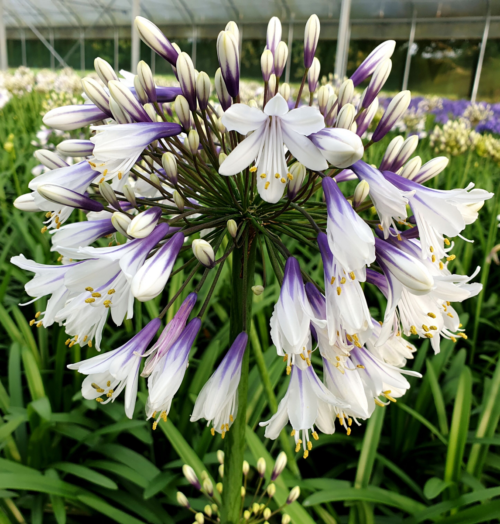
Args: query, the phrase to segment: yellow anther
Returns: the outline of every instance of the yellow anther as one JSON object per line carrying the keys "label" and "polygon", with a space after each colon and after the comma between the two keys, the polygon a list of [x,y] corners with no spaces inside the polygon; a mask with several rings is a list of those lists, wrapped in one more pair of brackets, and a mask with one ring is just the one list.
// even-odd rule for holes
{"label": "yellow anther", "polygon": [[431,325],[430,328],[430,330],[436,330],[439,329],[435,326]]}
{"label": "yellow anther", "polygon": [[83,340],[83,342],[86,342],[88,338],[88,337],[86,334]]}
{"label": "yellow anther", "polygon": [[32,319],[29,323],[30,326],[33,326],[35,323],[35,319]]}
{"label": "yellow anther", "polygon": [[264,179],[268,176],[264,173],[262,173],[260,176],[260,178]]}
{"label": "yellow anther", "polygon": [[348,426],[352,426],[352,422],[353,422],[352,418],[348,417]]}
{"label": "yellow anther", "polygon": [[468,338],[466,334],[464,333],[458,333],[457,335],[461,337],[465,340],[469,339]]}
{"label": "yellow anther", "polygon": [[103,400],[101,397],[97,397],[95,400],[100,403],[104,401]]}
{"label": "yellow anther", "polygon": [[91,303],[95,302],[95,298],[88,298],[84,300],[86,301],[85,302],[90,304]]}
{"label": "yellow anther", "polygon": [[381,407],[385,407],[385,404],[380,401],[379,399],[375,398],[374,399],[374,400],[377,405]]}
{"label": "yellow anther", "polygon": [[436,256],[434,255],[432,255],[431,259],[433,263],[436,261]]}
{"label": "yellow anther", "polygon": [[51,218],[52,214],[53,213],[49,211],[49,213],[48,211],[45,215],[46,218]]}
{"label": "yellow anther", "polygon": [[210,431],[211,431],[211,435],[214,436],[215,436],[215,429],[212,427]]}
{"label": "yellow anther", "polygon": [[299,441],[296,446],[295,449],[296,454],[300,449],[300,441]]}
{"label": "yellow anther", "polygon": [[444,242],[446,246],[450,246],[451,244],[449,240],[445,238],[444,241]]}
{"label": "yellow anther", "polygon": [[265,186],[265,190],[267,190],[270,184],[269,180],[268,182],[266,182]]}
{"label": "yellow anther", "polygon": [[307,443],[307,448],[309,451],[312,450],[312,443],[313,442],[309,441]]}
{"label": "yellow anther", "polygon": [[285,363],[288,359],[288,356],[286,355],[284,357],[283,355],[283,360]]}
{"label": "yellow anther", "polygon": [[440,270],[442,270],[444,267],[443,261],[442,263],[440,260],[439,265]]}
{"label": "yellow anther", "polygon": [[308,366],[311,366],[311,360],[308,358],[305,359]]}
{"label": "yellow anther", "polygon": [[161,417],[164,422],[167,422],[167,416],[166,411],[164,411],[161,413]]}
{"label": "yellow anther", "polygon": [[93,288],[91,287],[86,287],[85,290],[89,292],[92,292],[93,290]]}
{"label": "yellow anther", "polygon": [[109,300],[105,300],[104,302],[103,300],[103,305],[106,307],[108,307],[113,303]]}
{"label": "yellow anther", "polygon": [[430,333],[425,333],[424,336],[428,338],[433,338],[433,335]]}
{"label": "yellow anther", "polygon": [[224,439],[225,437],[225,433],[227,432],[223,431],[221,435],[221,438]]}
{"label": "yellow anther", "polygon": [[41,228],[41,233],[44,234],[47,230],[48,228],[45,226]]}
{"label": "yellow anther", "polygon": [[312,431],[312,436],[315,440],[319,440],[319,436],[317,432],[315,430],[313,433]]}
{"label": "yellow anther", "polygon": [[351,279],[351,280],[355,280],[355,274],[354,272],[350,272],[349,275]]}
{"label": "yellow anther", "polygon": [[303,456],[304,459],[307,459],[309,455],[309,451],[307,450],[305,450]]}
{"label": "yellow anther", "polygon": [[427,315],[432,318],[436,318],[436,316],[433,312],[429,312]]}
{"label": "yellow anther", "polygon": [[349,426],[346,430],[347,437],[348,435],[349,437],[351,433],[351,429]]}
{"label": "yellow anther", "polygon": [[340,295],[341,293],[341,288],[339,287],[337,287],[337,294]]}
{"label": "yellow anther", "polygon": [[306,359],[306,356],[305,358],[304,354],[301,353],[300,356],[303,361],[307,360]]}
{"label": "yellow anther", "polygon": [[111,289],[109,290],[108,290],[107,294],[110,295],[114,294],[115,293],[115,289]]}
{"label": "yellow anther", "polygon": [[286,374],[289,375],[290,375],[291,371],[291,366],[287,366],[286,369]]}
{"label": "yellow anther", "polygon": [[340,282],[342,285],[345,284],[346,280],[346,278],[344,277],[342,277]]}
{"label": "yellow anther", "polygon": [[54,219],[56,224],[59,224],[60,221],[59,216],[56,215],[55,219]]}
{"label": "yellow anther", "polygon": [[331,284],[332,286],[335,281],[335,277],[333,275],[331,278]]}
{"label": "yellow anther", "polygon": [[155,430],[156,430],[156,429],[158,425],[158,420],[156,420],[153,422],[152,429]]}
{"label": "yellow anther", "polygon": [[107,394],[107,397],[110,398],[111,398],[113,394],[113,390],[109,390]]}
{"label": "yellow anther", "polygon": [[451,336],[450,338],[455,344],[457,341],[457,339],[455,337]]}
{"label": "yellow anther", "polygon": [[460,322],[458,326],[459,328],[463,327],[463,324],[461,323]]}
{"label": "yellow anther", "polygon": [[431,253],[434,253],[434,249],[433,246],[429,246],[431,247],[429,248]]}
{"label": "yellow anther", "polygon": [[56,226],[57,231],[59,228],[60,230],[61,225],[59,222]]}
{"label": "yellow anther", "polygon": [[253,173],[257,171],[257,167],[256,166],[252,166],[249,170],[252,174]]}
{"label": "yellow anther", "polygon": [[455,255],[451,255],[446,258],[447,261],[451,261],[455,259],[456,257]]}
{"label": "yellow anther", "polygon": [[88,345],[90,347],[92,347],[92,340],[89,340]]}
{"label": "yellow anther", "polygon": [[384,396],[389,400],[392,402],[396,403],[398,401],[392,397],[389,393],[390,393],[390,391],[388,392],[384,392]]}
{"label": "yellow anther", "polygon": [[398,241],[402,241],[402,238],[400,234],[398,232],[397,237]]}
{"label": "yellow anther", "polygon": [[422,327],[425,332],[429,332],[429,328],[425,325],[423,323]]}
{"label": "yellow anther", "polygon": [[94,168],[96,167],[96,164],[90,161],[88,161],[89,165]]}
{"label": "yellow anther", "polygon": [[119,180],[121,180],[123,175],[122,172],[118,172],[118,176],[117,174]]}
{"label": "yellow anther", "polygon": [[281,178],[281,181],[283,184],[286,183],[286,179],[285,178]]}
{"label": "yellow anther", "polygon": [[37,328],[39,328],[43,326],[43,321],[39,321],[36,325]]}
{"label": "yellow anther", "polygon": [[105,177],[103,177],[99,180],[99,184],[103,183],[105,181]]}
{"label": "yellow anther", "polygon": [[355,366],[360,369],[365,369],[365,366],[357,364],[359,365]]}
{"label": "yellow anther", "polygon": [[450,301],[448,301],[446,302],[447,306],[451,306],[451,305]]}
{"label": "yellow anther", "polygon": [[293,180],[294,177],[293,176],[291,173],[287,173],[287,177],[289,180]]}
{"label": "yellow anther", "polygon": [[414,335],[415,335],[419,334],[417,332],[416,326],[412,325],[410,328],[410,332]]}
{"label": "yellow anther", "polygon": [[100,298],[101,296],[101,294],[97,292],[93,292],[91,296],[96,298]]}
{"label": "yellow anther", "polygon": [[289,434],[293,437],[296,433],[295,429],[292,429],[291,434]]}
{"label": "yellow anther", "polygon": [[231,422],[234,422],[234,418],[230,413],[229,418]]}
{"label": "yellow anther", "polygon": [[378,226],[379,230],[383,231],[383,226],[380,224],[378,224]]}
{"label": "yellow anther", "polygon": [[454,318],[453,314],[451,313],[447,313],[447,316],[451,317],[449,318]]}
{"label": "yellow anther", "polygon": [[352,342],[353,340],[352,336],[348,334],[346,334],[346,337],[349,342]]}
{"label": "yellow anther", "polygon": [[279,173],[275,173],[275,178],[277,179],[281,178],[281,175]]}

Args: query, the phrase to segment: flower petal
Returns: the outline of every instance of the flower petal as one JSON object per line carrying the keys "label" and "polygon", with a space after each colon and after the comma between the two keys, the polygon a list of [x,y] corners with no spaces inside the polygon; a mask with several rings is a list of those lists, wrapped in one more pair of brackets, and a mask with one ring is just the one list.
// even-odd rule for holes
{"label": "flower petal", "polygon": [[226,176],[234,175],[240,172],[251,164],[256,158],[261,147],[261,143],[268,122],[266,121],[249,136],[244,139],[231,153],[224,161],[220,167],[219,174]]}
{"label": "flower petal", "polygon": [[324,118],[316,107],[303,106],[297,109],[294,109],[288,113],[281,117],[282,121],[287,123],[289,129],[293,129],[297,133],[303,135],[307,135],[318,132],[325,127]]}
{"label": "flower petal", "polygon": [[236,131],[241,134],[245,135],[251,131],[253,131],[260,127],[268,118],[266,114],[259,109],[248,106],[244,104],[235,104],[226,110],[221,119],[224,126],[230,131]]}
{"label": "flower petal", "polygon": [[288,105],[282,95],[278,93],[272,99],[268,101],[264,109],[264,114],[271,116],[277,116],[282,117],[287,114],[289,110]]}
{"label": "flower petal", "polygon": [[325,169],[329,166],[318,149],[307,137],[297,133],[282,120],[281,126],[284,142],[292,154],[297,160],[308,168],[311,169],[320,171]]}

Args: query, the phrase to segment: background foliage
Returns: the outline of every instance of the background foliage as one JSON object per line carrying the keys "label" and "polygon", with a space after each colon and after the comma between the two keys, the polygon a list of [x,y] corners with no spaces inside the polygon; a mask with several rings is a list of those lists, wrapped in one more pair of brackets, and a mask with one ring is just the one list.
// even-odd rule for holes
{"label": "background foliage", "polygon": [[[0,349],[0,523],[15,522],[49,523],[118,522],[122,524],[192,522],[193,514],[179,507],[174,496],[179,488],[188,495],[193,508],[201,511],[206,502],[188,485],[179,468],[188,462],[200,476],[204,469],[218,482],[216,451],[223,447],[219,436],[211,437],[208,427],[188,422],[198,392],[209,377],[229,343],[228,307],[231,293],[228,267],[224,268],[216,294],[208,310],[183,385],[176,396],[168,423],[160,423],[155,433],[144,419],[145,381],[141,378],[135,418],[128,421],[120,401],[104,406],[82,399],[80,388],[82,376],[66,369],[66,365],[95,354],[94,348],[66,347],[64,331],[56,325],[48,330],[28,326],[43,303],[18,307],[27,300],[23,286],[31,277],[9,263],[10,256],[22,253],[40,263],[56,263],[58,254],[50,251],[49,238],[41,234],[41,215],[18,212],[11,204],[16,196],[26,192],[35,162],[32,143],[41,123],[42,94],[35,92],[20,98],[14,97],[0,112],[0,144],[13,143],[0,152],[0,301]],[[267,441],[257,423],[273,414],[288,385],[283,364],[270,344],[268,321],[279,292],[265,249],[257,255],[257,282],[266,286],[263,296],[255,297],[250,335],[251,365],[247,418],[247,460],[254,467],[259,456],[267,459],[268,475],[281,448],[290,453],[288,467],[277,482],[276,502],[283,503],[291,486],[300,485],[301,499],[286,509],[295,523],[404,524],[435,522],[446,524],[497,522],[500,511],[500,436],[496,432],[500,416],[499,269],[487,257],[497,241],[498,196],[486,202],[478,221],[464,232],[474,243],[457,240],[453,271],[470,274],[478,264],[484,292],[458,308],[469,338],[442,342],[440,355],[434,356],[427,342],[416,342],[420,349],[408,367],[423,373],[424,379],[409,378],[413,385],[407,395],[388,408],[378,408],[368,423],[358,427],[348,437],[342,430],[331,436],[321,436],[308,460],[293,459],[292,438],[283,432],[279,440]],[[470,180],[488,191],[498,190],[500,168],[491,160],[473,152],[452,158],[449,167],[433,183],[437,187],[450,189]],[[103,338],[103,351],[116,347],[147,323],[180,289],[184,281],[183,269],[173,276],[166,295],[144,305],[137,303],[134,317],[118,329],[108,325]],[[321,282],[322,274],[319,255],[293,241],[288,248],[298,254],[309,275]],[[389,138],[367,150],[367,162],[379,162]],[[382,295],[369,297],[375,318],[385,306]],[[425,138],[417,149],[424,162],[434,156]],[[176,307],[197,283],[186,285]],[[248,484],[255,482],[256,472],[252,468]]]}

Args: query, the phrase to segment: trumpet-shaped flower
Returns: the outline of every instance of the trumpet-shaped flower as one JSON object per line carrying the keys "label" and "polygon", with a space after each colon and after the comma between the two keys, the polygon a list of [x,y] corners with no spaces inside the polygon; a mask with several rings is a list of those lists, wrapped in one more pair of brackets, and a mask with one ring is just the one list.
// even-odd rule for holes
{"label": "trumpet-shaped flower", "polygon": [[238,389],[241,373],[241,366],[249,335],[243,332],[238,335],[219,366],[202,389],[197,398],[191,418],[192,422],[203,418],[207,420],[208,425],[212,424],[212,436],[216,432],[221,433],[223,438],[236,418],[238,407]]}
{"label": "trumpet-shaped flower", "polygon": [[350,166],[361,159],[365,151],[360,137],[355,133],[347,129],[339,128],[326,128],[309,136],[314,145],[318,148],[324,158],[334,166],[340,168],[345,168]]}
{"label": "trumpet-shaped flower", "polygon": [[277,94],[266,105],[263,111],[243,104],[234,104],[223,114],[222,123],[230,131],[234,130],[244,135],[253,131],[231,153],[225,160],[219,170],[219,174],[228,176],[237,174],[255,161],[255,166],[250,168],[257,173],[257,186],[260,196],[267,202],[275,203],[282,197],[289,173],[285,157],[284,144],[299,162],[312,170],[322,170],[327,168],[327,164],[317,148],[307,136],[324,128],[324,120],[317,108],[303,107],[289,111],[288,104],[281,95]]}
{"label": "trumpet-shaped flower", "polygon": [[95,399],[100,403],[105,404],[116,399],[124,388],[125,390],[125,412],[128,418],[132,418],[136,401],[139,370],[142,355],[155,335],[161,324],[160,318],[154,318],[142,330],[125,344],[119,348],[77,363],[68,365],[69,369],[76,370],[80,373],[87,375],[82,384],[82,396],[87,399]]}
{"label": "trumpet-shaped flower", "polygon": [[54,231],[52,237],[52,241],[53,245],[51,249],[53,251],[57,250],[57,247],[72,248],[86,247],[98,239],[114,233],[115,229],[110,218],[95,220],[90,220],[68,224]]}

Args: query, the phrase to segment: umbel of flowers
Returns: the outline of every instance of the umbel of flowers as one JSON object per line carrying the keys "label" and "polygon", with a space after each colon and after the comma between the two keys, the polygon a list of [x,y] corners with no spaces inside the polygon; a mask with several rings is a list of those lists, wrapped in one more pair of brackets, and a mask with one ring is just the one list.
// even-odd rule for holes
{"label": "umbel of flowers", "polygon": [[[234,522],[239,512],[249,360],[248,335],[257,252],[270,262],[282,289],[270,321],[271,338],[289,376],[288,390],[272,417],[263,423],[266,437],[275,439],[288,424],[298,452],[307,458],[320,433],[333,433],[338,423],[348,434],[379,407],[397,399],[410,387],[405,375],[421,376],[403,368],[417,348],[405,337],[427,338],[438,353],[441,339],[466,338],[453,305],[479,293],[482,286],[448,270],[453,241],[471,223],[490,194],[472,186],[442,192],[423,185],[447,166],[439,157],[422,165],[411,160],[419,138],[395,136],[378,167],[363,162],[364,150],[388,134],[411,103],[410,93],[404,90],[392,99],[368,141],[365,134],[379,107],[378,96],[390,71],[395,41],[381,43],[337,90],[320,89],[315,100],[321,66],[314,56],[320,32],[320,20],[313,14],[305,26],[304,49],[305,73],[296,97],[282,78],[288,52],[277,17],[270,21],[261,61],[264,90],[262,103],[239,101],[239,31],[235,22],[229,22],[216,41],[220,67],[213,76],[195,70],[190,56],[168,40],[152,22],[138,16],[135,23],[142,40],[171,65],[180,87],[156,87],[149,65],[139,62],[136,76],[124,73],[120,79],[108,63],[98,58],[94,66],[101,82],[88,78],[82,81],[88,104],[56,108],[45,115],[44,124],[66,132],[90,125],[91,140],[66,140],[59,145],[61,155],[81,160],[70,164],[51,151],[36,152],[48,171],[32,179],[29,193],[18,198],[14,206],[25,211],[46,213],[42,233],[48,230],[61,263],[46,266],[17,255],[11,262],[35,275],[25,288],[32,298],[48,297],[47,306],[31,322],[38,327],[65,326],[68,345],[93,346],[100,351],[103,326],[109,321],[118,326],[134,315],[134,301],[147,302],[164,293],[177,259],[188,275],[178,292],[157,317],[122,346],[69,366],[86,376],[82,388],[83,397],[105,404],[124,394],[126,415],[133,417],[139,373],[148,378],[149,396],[145,412],[155,428],[166,420],[189,363],[189,356],[225,262],[232,256],[231,346],[197,399],[190,420],[204,419],[212,432],[224,438],[225,454],[231,457],[224,474],[222,521]],[[317,283],[301,270],[301,253],[290,253],[287,237],[297,240],[323,265],[324,279]],[[372,319],[364,291],[372,285],[388,298],[384,318]],[[161,326],[168,310],[195,275],[198,283],[166,326]],[[351,196],[345,194],[345,181],[356,179],[360,182]],[[197,295],[214,271],[202,305],[197,303]],[[93,246],[102,237],[110,238],[109,247]],[[306,103],[301,100],[306,81],[311,95]],[[362,82],[367,86],[359,98],[354,91]],[[365,213],[374,206],[378,218]]]}

